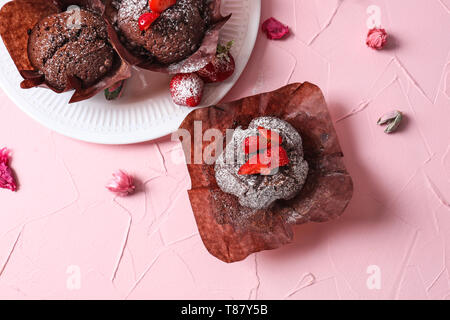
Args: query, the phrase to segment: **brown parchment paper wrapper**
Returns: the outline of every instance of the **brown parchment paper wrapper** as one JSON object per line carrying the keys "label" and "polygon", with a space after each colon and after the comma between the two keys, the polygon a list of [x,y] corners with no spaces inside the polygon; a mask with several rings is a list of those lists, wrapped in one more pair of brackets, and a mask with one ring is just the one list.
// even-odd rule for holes
{"label": "brown parchment paper wrapper", "polygon": [[[306,82],[292,84],[275,91],[250,97],[234,102],[195,110],[185,119],[180,128],[185,129],[194,137],[194,121],[202,121],[202,131],[212,128],[220,130],[225,138],[225,130],[241,126],[246,129],[252,119],[262,116],[274,116],[286,121],[296,128],[302,136],[305,156],[310,168],[305,186],[293,200],[277,200],[269,210],[258,210],[242,207],[236,196],[224,193],[218,186],[215,177],[214,165],[194,164],[194,138],[189,142],[183,142],[184,153],[192,157],[188,161],[188,168],[192,182],[192,188],[188,193],[201,237],[208,251],[222,261],[231,262],[242,260],[252,253],[264,250],[274,249],[290,242],[293,238],[292,226],[309,222],[325,222],[341,215],[351,199],[353,192],[352,180],[343,163],[343,154],[321,90],[315,85]],[[212,142],[204,142],[196,140],[205,149]],[[225,149],[225,140],[213,143],[222,143]]]}
{"label": "brown parchment paper wrapper", "polygon": [[[211,14],[210,18],[211,24],[209,28],[206,32],[202,42],[197,51],[187,58],[179,62],[168,65],[163,65],[149,61],[144,57],[136,55],[119,42],[117,49],[127,62],[131,64],[147,70],[164,73],[174,74],[181,73],[190,73],[195,72],[201,69],[211,62],[216,55],[218,42],[219,42],[219,34],[221,29],[230,18],[231,14],[225,17],[221,15],[220,10],[221,0],[210,0],[209,6]],[[106,10],[105,8],[106,14],[105,15],[112,25],[115,15],[117,15],[117,11],[111,3],[114,0],[105,0]]]}
{"label": "brown parchment paper wrapper", "polygon": [[43,74],[33,68],[28,58],[27,48],[28,44],[28,33],[41,19],[53,14],[64,11],[70,5],[75,5],[88,8],[102,15],[104,10],[104,5],[101,0],[15,0],[7,3],[0,9],[0,33],[7,49],[18,70],[24,79],[20,86],[25,89],[38,86],[48,88],[58,93],[75,90],[69,102],[70,103],[81,101],[89,98],[111,86],[117,82],[131,77],[131,72],[129,64],[125,61],[116,48],[115,41],[118,41],[113,27],[105,20],[110,38],[110,42],[117,53],[113,63],[113,67],[111,71],[97,83],[87,88],[83,88],[80,81],[74,77],[69,78],[69,86],[62,90],[59,90],[51,86],[45,79]]}

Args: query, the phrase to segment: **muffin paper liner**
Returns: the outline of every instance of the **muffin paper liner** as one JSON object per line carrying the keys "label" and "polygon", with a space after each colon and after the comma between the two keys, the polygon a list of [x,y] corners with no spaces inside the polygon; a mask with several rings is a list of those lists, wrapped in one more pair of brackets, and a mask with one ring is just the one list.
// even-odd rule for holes
{"label": "muffin paper liner", "polygon": [[[214,128],[220,130],[225,138],[225,130],[240,126],[247,128],[252,119],[263,116],[277,117],[290,123],[302,135],[305,157],[310,167],[305,186],[293,200],[277,200],[269,209],[257,210],[241,206],[236,196],[225,193],[218,187],[215,177],[214,165],[194,164],[194,141],[184,142],[183,146],[186,156],[191,155],[188,168],[192,183],[192,188],[188,193],[201,237],[208,251],[223,262],[233,262],[242,260],[252,253],[264,250],[274,249],[290,242],[293,238],[293,225],[310,222],[324,222],[340,216],[348,205],[353,193],[353,185],[352,180],[344,165],[342,152],[321,90],[315,85],[306,82],[288,85],[278,90],[242,99],[238,101],[193,111],[183,122],[180,129],[187,129],[194,138],[194,121],[201,121],[203,134],[207,129]],[[209,151],[216,147],[209,142],[202,142],[202,150],[209,146]],[[222,143],[225,148],[225,141],[216,141]]]}
{"label": "muffin paper liner", "polygon": [[[211,0],[209,4],[211,11],[211,25],[206,32],[202,42],[197,51],[187,58],[179,62],[167,65],[163,65],[150,62],[144,57],[136,55],[127,49],[120,41],[116,48],[128,63],[135,65],[141,68],[152,71],[171,74],[196,72],[206,66],[216,55],[217,47],[219,40],[219,34],[221,29],[230,18],[231,14],[225,17],[221,15],[220,10],[221,0]],[[111,4],[112,0],[106,0],[106,4],[105,15],[111,24],[117,12]]]}
{"label": "muffin paper liner", "polygon": [[68,80],[69,85],[64,90],[58,90],[49,84],[42,73],[33,68],[28,58],[27,50],[29,37],[28,32],[42,19],[48,16],[59,12],[63,12],[69,5],[76,5],[84,7],[103,15],[105,7],[101,0],[15,0],[7,3],[0,9],[0,33],[7,49],[11,57],[24,80],[21,82],[20,86],[25,89],[38,86],[48,88],[57,93],[60,93],[76,89],[69,102],[70,103],[81,101],[90,98],[99,92],[113,85],[119,81],[130,78],[131,74],[130,66],[120,54],[116,47],[118,40],[113,27],[106,21],[110,43],[116,52],[112,70],[104,77],[92,86],[83,88],[80,80],[72,76]]}

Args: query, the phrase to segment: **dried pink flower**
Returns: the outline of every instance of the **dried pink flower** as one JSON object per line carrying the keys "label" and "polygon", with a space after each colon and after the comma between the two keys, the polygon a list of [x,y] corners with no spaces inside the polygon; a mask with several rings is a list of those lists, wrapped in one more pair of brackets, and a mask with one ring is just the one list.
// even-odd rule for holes
{"label": "dried pink flower", "polygon": [[262,24],[262,31],[266,33],[268,38],[272,40],[275,40],[280,39],[289,34],[289,27],[283,24],[279,21],[272,17],[268,19]]}
{"label": "dried pink flower", "polygon": [[128,195],[134,192],[135,188],[133,181],[133,177],[126,172],[121,170],[119,170],[113,173],[113,177],[110,182],[106,185],[106,188],[112,192],[116,193],[118,196],[122,196],[123,197]]}
{"label": "dried pink flower", "polygon": [[9,166],[10,158],[10,150],[6,148],[2,148],[1,150],[0,148],[0,188],[8,189],[12,191],[16,191],[17,190],[17,186],[11,169]]}
{"label": "dried pink flower", "polygon": [[385,29],[379,28],[374,28],[370,30],[369,31],[367,37],[366,43],[368,47],[378,50],[382,49],[385,45],[387,41],[388,35]]}

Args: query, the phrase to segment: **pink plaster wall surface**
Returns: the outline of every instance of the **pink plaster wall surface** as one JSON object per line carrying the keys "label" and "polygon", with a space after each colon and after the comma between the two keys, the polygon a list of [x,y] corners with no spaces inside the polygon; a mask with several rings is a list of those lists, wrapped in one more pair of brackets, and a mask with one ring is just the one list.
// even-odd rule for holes
{"label": "pink plaster wall surface", "polygon": [[[76,141],[52,132],[31,120],[0,91],[0,145],[13,149],[13,165],[21,187],[17,193],[0,189],[0,299],[161,299],[165,298],[216,299],[450,299],[450,96],[450,0],[343,0],[262,0],[262,20],[273,16],[291,27],[292,34],[282,41],[270,41],[260,32],[254,52],[242,77],[225,99],[229,101],[257,93],[273,90],[291,82],[310,81],[320,86],[324,92],[346,157],[345,161],[355,183],[354,197],[341,219],[327,223],[298,226],[293,243],[277,250],[257,253],[238,263],[226,264],[209,255],[200,239],[187,194],[190,182],[179,144],[166,137],[152,142],[128,146],[102,146]],[[381,23],[391,35],[389,46],[383,51],[370,50],[365,44],[369,5],[379,6]],[[116,198],[104,188],[112,172],[120,168],[129,171],[138,178],[137,194],[127,198]],[[379,116],[393,109],[400,109],[407,117],[399,132],[388,136],[375,124]]]}

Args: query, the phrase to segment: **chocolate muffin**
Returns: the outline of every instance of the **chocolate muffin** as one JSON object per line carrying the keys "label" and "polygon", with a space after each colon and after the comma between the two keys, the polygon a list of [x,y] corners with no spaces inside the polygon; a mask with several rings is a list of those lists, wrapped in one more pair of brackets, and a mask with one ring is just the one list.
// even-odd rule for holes
{"label": "chocolate muffin", "polygon": [[[309,166],[304,157],[302,138],[295,128],[287,122],[275,117],[261,117],[252,120],[247,129],[236,128],[231,140],[224,151],[218,158],[215,163],[215,177],[218,185],[223,192],[235,195],[239,200],[241,206],[256,209],[265,209],[271,206],[275,201],[280,199],[289,200],[296,196],[300,191],[305,183],[309,169]],[[290,161],[289,165],[278,169],[275,174],[265,175],[243,175],[239,174],[239,170],[243,163],[248,161],[249,156],[244,154],[243,146],[246,137],[257,136],[259,127],[274,131],[283,137],[283,141],[282,145],[287,152]]]}
{"label": "chocolate muffin", "polygon": [[68,11],[52,15],[43,19],[31,30],[28,43],[28,56],[32,65],[43,73],[49,84],[58,90],[62,90],[68,87],[68,77],[74,77],[80,80],[83,87],[88,87],[96,83],[110,71],[113,65],[114,51],[108,40],[106,27],[102,19],[94,13],[82,9],[78,11]]}
{"label": "chocolate muffin", "polygon": [[121,40],[128,49],[151,60],[151,61],[166,65],[178,62],[188,57],[196,51],[200,45],[202,41],[209,24],[209,7],[206,0],[178,0],[176,4],[162,12],[159,18],[153,22],[151,26],[145,31],[141,31],[138,24],[139,17],[143,14],[151,11],[149,7],[148,0],[122,0],[119,6],[117,17],[117,26],[121,35]]}

